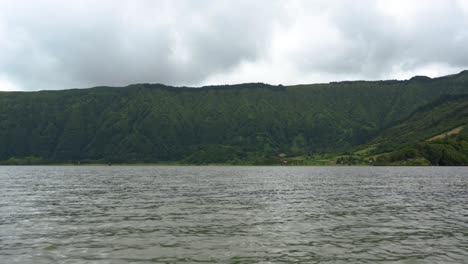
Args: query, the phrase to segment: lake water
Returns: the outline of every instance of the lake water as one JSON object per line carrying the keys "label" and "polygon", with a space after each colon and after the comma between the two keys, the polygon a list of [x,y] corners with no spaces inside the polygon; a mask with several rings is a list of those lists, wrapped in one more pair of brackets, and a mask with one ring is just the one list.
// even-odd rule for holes
{"label": "lake water", "polygon": [[410,167],[155,167],[106,167],[41,166],[37,167],[0,167],[0,263],[468,263],[468,168]]}

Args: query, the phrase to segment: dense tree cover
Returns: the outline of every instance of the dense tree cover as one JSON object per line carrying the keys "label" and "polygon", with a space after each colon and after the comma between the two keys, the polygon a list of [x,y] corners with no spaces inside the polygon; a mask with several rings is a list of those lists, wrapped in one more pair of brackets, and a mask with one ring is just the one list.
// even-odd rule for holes
{"label": "dense tree cover", "polygon": [[468,136],[465,134],[454,136],[449,136],[443,139],[422,142],[412,146],[407,146],[399,150],[387,154],[381,155],[377,158],[376,165],[390,165],[394,164],[403,165],[424,165],[429,164],[439,166],[468,165]]}
{"label": "dense tree cover", "polygon": [[401,121],[396,125],[384,131],[378,136],[372,140],[370,144],[374,144],[374,148],[371,152],[375,153],[388,152],[378,156],[375,165],[382,165],[468,165],[468,131],[466,128],[468,124],[468,94],[460,95],[446,95],[442,96],[430,103],[420,107],[407,118]]}
{"label": "dense tree cover", "polygon": [[347,156],[338,157],[336,161],[336,164],[343,165],[355,165],[364,163],[364,161],[361,157],[353,155],[345,155]]}
{"label": "dense tree cover", "polygon": [[[159,84],[138,84],[125,87],[101,87],[77,90],[28,92],[0,92],[0,160],[17,162],[28,160],[33,163],[60,162],[110,162],[114,163],[159,162],[179,161],[198,164],[251,162],[256,164],[267,163],[284,153],[288,156],[306,156],[316,153],[345,151],[370,142],[377,137],[384,144],[403,144],[390,141],[384,131],[424,110],[419,108],[432,103],[437,104],[437,100],[445,95],[458,95],[468,93],[468,71],[459,74],[435,79],[425,78],[414,78],[408,81],[346,82],[324,84],[289,86],[274,86],[258,83],[227,86],[215,86],[198,88],[170,87]],[[462,117],[453,117],[454,125]]]}
{"label": "dense tree cover", "polygon": [[354,164],[391,165],[468,165],[468,154],[467,150],[468,142],[468,133],[466,128],[468,124],[468,95],[464,94],[457,95],[444,95],[430,103],[420,107],[406,118],[402,120],[395,125],[385,130],[367,144],[357,147],[357,150],[353,152],[347,152],[343,155],[336,157],[336,163],[350,165]]}
{"label": "dense tree cover", "polygon": [[375,143],[379,145],[376,152],[383,152],[428,139],[435,135],[448,131],[454,128],[468,124],[468,95],[463,94],[457,95],[444,95],[429,103],[418,108],[406,118],[400,121],[395,125],[385,130],[371,141],[371,144]]}

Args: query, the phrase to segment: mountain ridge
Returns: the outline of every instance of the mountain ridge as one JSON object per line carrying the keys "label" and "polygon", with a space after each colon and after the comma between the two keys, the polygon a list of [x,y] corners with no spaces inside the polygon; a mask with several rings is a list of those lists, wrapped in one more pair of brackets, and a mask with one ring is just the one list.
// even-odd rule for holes
{"label": "mountain ridge", "polygon": [[434,80],[441,79],[450,78],[458,76],[462,77],[466,75],[468,78],[468,68],[467,70],[463,70],[458,73],[454,74],[445,75],[436,77],[430,77],[423,75],[416,75],[408,79],[394,79],[372,80],[348,80],[312,83],[304,84],[305,83],[286,85],[281,84],[275,85],[263,82],[250,82],[242,83],[210,85],[194,86],[189,86],[183,85],[179,86],[175,85],[171,85],[155,82],[157,83],[135,83],[121,86],[117,86],[101,85],[88,87],[76,88],[71,88],[48,90],[48,89],[33,91],[0,91],[0,93],[14,93],[49,92],[55,92],[73,90],[83,90],[105,88],[110,88],[114,89],[123,88],[132,88],[142,86],[154,86],[163,88],[186,89],[200,89],[225,88],[234,88],[239,86],[250,85],[262,85],[272,87],[295,87],[300,86],[323,85],[331,84],[350,83],[362,82],[367,83],[389,83],[402,82],[415,81]]}
{"label": "mountain ridge", "polygon": [[[289,86],[276,86],[260,83],[213,86],[198,88],[177,88],[160,84],[136,84],[118,88],[102,86],[87,89],[51,90],[32,92],[0,92],[0,160],[20,159],[32,156],[49,162],[64,163],[84,162],[113,163],[150,163],[190,161],[190,157],[204,155],[204,159],[195,159],[197,164],[223,163],[240,164],[260,164],[275,157],[281,152],[289,156],[309,156],[319,153],[337,153],[351,150],[370,142],[385,130],[408,117],[419,108],[429,104],[444,96],[468,94],[468,70],[457,74],[430,79],[397,81],[351,81]],[[220,153],[224,153],[225,159],[219,159]]]}

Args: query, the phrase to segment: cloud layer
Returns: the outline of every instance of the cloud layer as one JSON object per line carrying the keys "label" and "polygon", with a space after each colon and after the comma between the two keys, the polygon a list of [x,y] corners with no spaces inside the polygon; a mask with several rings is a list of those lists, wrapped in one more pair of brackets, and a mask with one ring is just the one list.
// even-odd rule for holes
{"label": "cloud layer", "polygon": [[0,0],[0,90],[25,90],[60,89],[101,85],[122,85],[145,82],[197,86],[201,85],[249,82],[261,82],[290,84],[359,79],[403,79],[418,74],[434,76],[457,72],[468,67],[468,3],[462,0],[404,1],[368,0],[346,1],[285,0],[227,1],[190,0],[132,1],[91,0],[53,1]]}

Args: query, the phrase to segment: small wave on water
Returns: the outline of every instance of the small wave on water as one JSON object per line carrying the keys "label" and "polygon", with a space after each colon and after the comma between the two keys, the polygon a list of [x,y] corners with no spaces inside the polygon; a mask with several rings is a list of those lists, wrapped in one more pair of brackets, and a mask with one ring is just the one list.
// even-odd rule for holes
{"label": "small wave on water", "polygon": [[331,263],[468,263],[468,178],[466,168],[335,167],[133,167],[40,166],[36,167],[0,167],[0,263]]}

